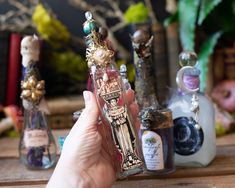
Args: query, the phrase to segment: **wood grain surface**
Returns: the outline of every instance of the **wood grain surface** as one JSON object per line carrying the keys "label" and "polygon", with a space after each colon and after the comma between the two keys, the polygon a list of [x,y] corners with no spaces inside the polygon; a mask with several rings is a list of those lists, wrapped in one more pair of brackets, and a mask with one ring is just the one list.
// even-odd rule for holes
{"label": "wood grain surface", "polygon": [[[202,168],[177,168],[174,173],[167,175],[155,176],[157,175],[142,174],[130,177],[125,180],[116,182],[113,188],[140,188],[163,187],[198,187],[202,188],[206,187],[219,187],[226,188],[235,187],[235,134],[231,134],[217,139],[217,154],[215,159],[208,167]],[[54,169],[34,171],[29,170],[18,161],[18,149],[19,138],[2,138],[0,141],[0,187],[13,188],[30,188],[28,187],[37,188],[45,187]],[[52,132],[57,140],[58,136],[68,134],[69,130],[57,130]]]}

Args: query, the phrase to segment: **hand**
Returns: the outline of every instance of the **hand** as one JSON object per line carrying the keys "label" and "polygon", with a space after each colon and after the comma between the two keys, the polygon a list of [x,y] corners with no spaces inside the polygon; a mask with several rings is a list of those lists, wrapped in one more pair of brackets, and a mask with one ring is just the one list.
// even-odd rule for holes
{"label": "hand", "polygon": [[[85,102],[85,108],[77,121],[71,130],[65,141],[63,148],[63,151],[50,181],[48,184],[48,188],[51,187],[68,187],[72,188],[75,187],[102,188],[106,188],[111,187],[115,180],[115,172],[114,168],[112,154],[111,156],[107,150],[107,147],[105,147],[105,137],[107,140],[107,135],[104,136],[104,132],[102,130],[102,125],[98,125],[99,110],[97,104],[94,94],[88,91],[84,91],[83,95]],[[138,113],[138,105],[134,102],[135,98],[133,90],[128,90],[126,93],[131,112],[135,121],[137,128],[139,128],[139,122],[137,117]]]}

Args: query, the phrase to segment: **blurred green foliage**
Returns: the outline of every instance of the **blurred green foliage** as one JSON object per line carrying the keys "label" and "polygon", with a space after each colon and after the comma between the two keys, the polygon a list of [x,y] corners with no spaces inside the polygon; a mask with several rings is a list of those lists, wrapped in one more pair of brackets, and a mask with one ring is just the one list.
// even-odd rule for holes
{"label": "blurred green foliage", "polygon": [[148,19],[148,10],[144,4],[143,2],[139,2],[139,3],[134,4],[130,6],[129,7],[125,12],[124,14],[124,18],[126,22],[126,23],[130,24],[133,23],[137,23],[146,22]]}
{"label": "blurred green foliage", "polygon": [[118,60],[117,62],[117,66],[120,70],[120,66],[123,64],[125,64],[127,68],[127,77],[130,83],[133,83],[135,80],[135,70],[134,65],[126,62],[127,61],[122,60]]}
{"label": "blurred green foliage", "polygon": [[59,73],[68,75],[68,77],[77,81],[85,81],[87,74],[88,71],[86,63],[83,57],[79,55],[72,51],[56,52],[54,51],[50,53],[49,61],[54,70]]}
{"label": "blurred green foliage", "polygon": [[226,134],[226,130],[225,129],[220,123],[216,123],[215,130],[216,128],[216,134],[217,136],[221,136]]}
{"label": "blurred green foliage", "polygon": [[[43,4],[39,3],[36,7],[32,16],[33,23],[34,23],[38,33],[43,40],[45,44],[45,48],[42,49],[44,55],[43,59],[45,64],[44,69],[45,74],[45,78],[47,85],[47,93],[50,95],[56,95],[78,93],[82,91],[83,87],[82,83],[86,83],[87,76],[88,70],[86,63],[84,59],[78,52],[78,48],[81,44],[76,42],[71,34],[68,30],[66,26],[61,23],[51,11],[45,8]],[[51,77],[56,78],[51,80]]]}
{"label": "blurred green foliage", "polygon": [[201,80],[200,85],[200,90],[204,93],[206,86],[206,81],[208,69],[209,57],[213,52],[218,40],[223,32],[221,30],[211,34],[207,34],[209,35],[206,40],[203,38],[202,43],[197,50],[195,46],[196,38],[196,32],[198,29],[204,22],[210,13],[214,10],[216,6],[222,2],[222,0],[216,0],[212,1],[204,0],[178,0],[178,10],[164,22],[166,26],[171,23],[177,21],[179,24],[179,29],[180,39],[183,50],[188,51],[195,51],[198,55],[198,62],[197,67],[201,70],[200,79]]}
{"label": "blurred green foliage", "polygon": [[38,32],[43,39],[47,41],[54,47],[58,48],[62,46],[63,46],[63,44],[68,42],[70,38],[70,34],[68,30],[65,25],[64,25],[57,19],[53,15],[48,12],[47,11],[45,7],[40,3],[36,6],[32,18],[33,22],[35,25]]}

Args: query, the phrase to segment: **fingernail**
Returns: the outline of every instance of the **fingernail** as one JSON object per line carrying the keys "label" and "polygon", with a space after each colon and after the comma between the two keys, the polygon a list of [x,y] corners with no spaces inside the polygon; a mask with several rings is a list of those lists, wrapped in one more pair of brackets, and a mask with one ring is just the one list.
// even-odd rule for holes
{"label": "fingernail", "polygon": [[90,93],[87,91],[83,91],[83,95],[85,102],[88,102],[90,99]]}

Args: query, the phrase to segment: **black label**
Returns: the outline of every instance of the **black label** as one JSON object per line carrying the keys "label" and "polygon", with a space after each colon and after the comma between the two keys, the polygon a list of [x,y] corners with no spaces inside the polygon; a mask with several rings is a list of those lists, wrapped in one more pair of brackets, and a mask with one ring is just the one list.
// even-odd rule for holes
{"label": "black label", "polygon": [[201,147],[203,143],[204,137],[203,131],[201,127],[195,125],[197,124],[193,118],[184,117],[180,117],[175,119],[174,120],[174,138],[175,148],[175,152],[180,155],[190,155],[196,153]]}

